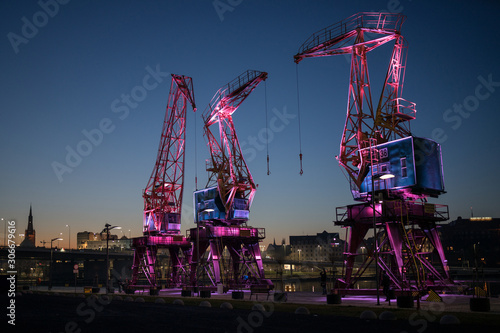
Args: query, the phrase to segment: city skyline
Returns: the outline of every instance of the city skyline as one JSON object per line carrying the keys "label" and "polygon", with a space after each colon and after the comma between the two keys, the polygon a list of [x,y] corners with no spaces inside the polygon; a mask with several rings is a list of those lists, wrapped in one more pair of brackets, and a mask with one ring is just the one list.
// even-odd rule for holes
{"label": "city skyline", "polygon": [[[201,114],[217,89],[248,69],[267,71],[270,77],[235,112],[234,121],[245,158],[258,187],[251,211],[249,225],[267,230],[264,245],[291,235],[312,235],[323,231],[344,233],[334,225],[335,208],[355,203],[349,190],[349,185],[336,161],[347,105],[349,60],[341,56],[305,60],[298,64],[301,143],[299,139],[296,69],[293,58],[301,44],[313,33],[361,11],[382,11],[405,14],[407,18],[401,30],[409,45],[403,98],[416,103],[417,117],[411,124],[414,135],[432,139],[442,144],[446,194],[429,202],[450,205],[450,221],[460,216],[500,216],[494,190],[500,184],[492,166],[500,161],[500,150],[496,143],[497,109],[500,99],[500,72],[496,58],[500,42],[493,37],[500,32],[494,16],[500,5],[487,1],[456,6],[456,2],[425,3],[401,0],[397,1],[357,1],[338,5],[330,1],[222,2],[230,7],[216,7],[211,0],[194,5],[180,1],[166,3],[126,1],[121,4],[60,3],[49,1],[29,4],[1,3],[3,43],[1,56],[2,79],[1,146],[0,218],[17,220],[17,235],[26,229],[30,204],[32,203],[37,242],[61,236],[66,247],[70,227],[72,248],[78,231],[100,232],[106,223],[121,226],[124,236],[142,236],[142,194],[154,165],[170,83],[169,73],[188,75],[193,78],[197,112],[188,111],[184,203],[181,233],[193,227],[192,193],[206,184],[205,160],[209,157],[201,126]],[[369,57],[370,78],[376,94],[386,70],[391,47],[382,48]],[[302,147],[304,175],[299,175],[299,143]],[[269,146],[270,172],[267,176],[267,142]]]}

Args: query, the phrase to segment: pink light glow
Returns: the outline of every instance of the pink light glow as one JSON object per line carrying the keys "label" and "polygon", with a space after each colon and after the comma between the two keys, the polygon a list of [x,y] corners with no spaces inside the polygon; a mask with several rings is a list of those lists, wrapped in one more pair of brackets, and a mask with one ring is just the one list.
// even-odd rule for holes
{"label": "pink light glow", "polygon": [[243,228],[233,227],[219,226],[215,226],[217,227],[213,227],[213,234],[217,237],[256,237],[258,234],[258,229],[256,228]]}

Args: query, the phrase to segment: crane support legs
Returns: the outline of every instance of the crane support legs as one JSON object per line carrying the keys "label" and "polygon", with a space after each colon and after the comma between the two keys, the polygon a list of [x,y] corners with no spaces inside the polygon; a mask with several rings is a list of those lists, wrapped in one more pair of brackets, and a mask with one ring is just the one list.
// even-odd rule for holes
{"label": "crane support legs", "polygon": [[[222,283],[226,288],[245,288],[252,284],[262,284],[265,279],[262,259],[259,244],[259,240],[264,238],[264,230],[260,228],[256,228],[233,226],[215,226],[208,224],[202,227],[190,229],[189,233],[189,237],[193,245],[190,276],[190,284],[194,287],[201,285],[212,285],[213,288]],[[208,255],[204,254],[208,251]]]}
{"label": "crane support legs", "polygon": [[[343,277],[337,281],[337,286],[344,294],[356,292],[356,285],[362,276],[366,277],[368,272],[367,268],[374,262],[374,256],[378,256],[379,269],[390,277],[392,288],[401,291],[424,291],[428,288],[431,280],[433,289],[450,289],[455,285],[450,278],[447,264],[437,229],[436,222],[448,220],[448,207],[444,205],[434,205],[426,203],[400,200],[389,200],[376,204],[374,213],[372,206],[366,203],[337,208],[337,218],[336,225],[348,228],[348,244],[344,253],[345,257],[344,264]],[[374,240],[364,239],[373,225],[374,215],[377,228],[377,241],[378,247],[376,250]]]}
{"label": "crane support legs", "polygon": [[165,283],[170,286],[177,286],[182,283],[180,275],[184,268],[184,262],[190,260],[191,249],[191,245],[183,236],[175,235],[163,235],[161,236],[146,236],[133,238],[134,257],[132,268],[132,278],[130,282],[126,287],[126,292],[131,293],[138,289],[149,289],[151,294],[156,294],[161,285],[158,283],[159,269],[157,262],[158,250],[163,248],[168,250],[171,262],[169,266],[171,271]]}

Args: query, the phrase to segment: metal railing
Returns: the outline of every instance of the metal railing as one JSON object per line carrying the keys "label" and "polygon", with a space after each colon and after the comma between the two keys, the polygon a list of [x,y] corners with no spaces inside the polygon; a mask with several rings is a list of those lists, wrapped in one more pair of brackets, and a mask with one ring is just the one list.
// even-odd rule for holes
{"label": "metal railing", "polygon": [[213,112],[215,107],[219,105],[220,101],[228,96],[238,93],[242,88],[246,87],[247,83],[254,81],[258,77],[264,74],[264,72],[253,70],[247,70],[231,81],[225,85],[220,88],[216,93],[210,102],[208,108],[203,112],[203,117],[206,123],[207,120]]}
{"label": "metal railing", "polygon": [[416,104],[413,102],[408,101],[403,98],[399,97],[401,98],[392,99],[391,104],[393,104],[395,108],[395,112],[398,114],[403,115],[411,119],[415,119],[416,117]]}
{"label": "metal railing", "polygon": [[401,14],[387,13],[361,12],[353,15],[343,20],[318,31],[309,37],[301,46],[298,53],[301,54],[308,50],[331,41],[344,35],[351,31],[362,28],[365,29],[399,32],[402,24],[405,20],[405,16]]}

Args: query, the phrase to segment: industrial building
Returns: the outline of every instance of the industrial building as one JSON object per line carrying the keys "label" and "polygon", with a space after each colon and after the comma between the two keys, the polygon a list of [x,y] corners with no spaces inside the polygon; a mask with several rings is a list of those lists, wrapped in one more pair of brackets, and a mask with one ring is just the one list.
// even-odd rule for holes
{"label": "industrial building", "polygon": [[479,266],[496,267],[500,267],[500,218],[484,217],[473,217],[466,219],[459,217],[457,219],[439,228],[446,257],[450,266],[455,266],[469,268]]}

